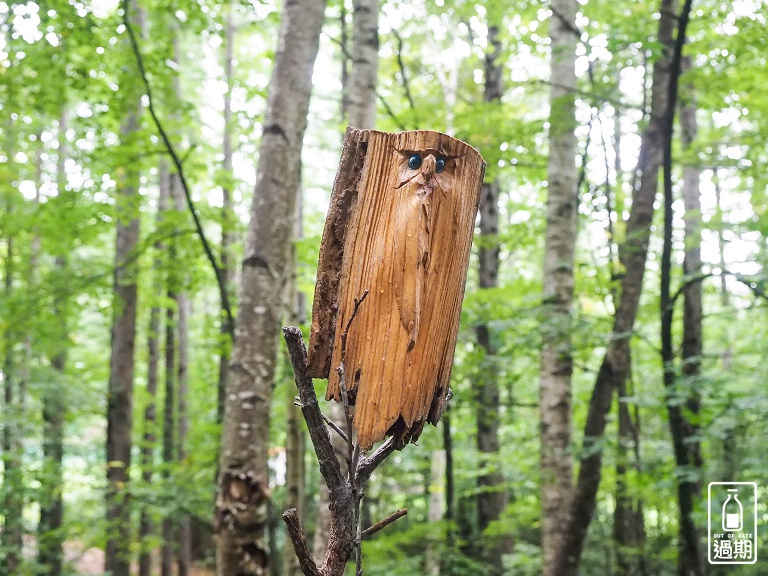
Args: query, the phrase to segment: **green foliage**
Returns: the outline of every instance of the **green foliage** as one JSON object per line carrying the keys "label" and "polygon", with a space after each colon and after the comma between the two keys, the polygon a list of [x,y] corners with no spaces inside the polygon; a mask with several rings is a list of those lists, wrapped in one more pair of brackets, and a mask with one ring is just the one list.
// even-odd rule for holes
{"label": "green foliage", "polygon": [[[118,8],[110,3],[53,1],[0,4],[0,277],[0,382],[17,396],[2,412],[3,429],[19,432],[21,466],[3,473],[0,503],[16,493],[24,500],[23,529],[33,534],[56,469],[43,455],[43,402],[53,395],[64,407],[64,538],[82,548],[105,544],[103,453],[111,320],[121,304],[112,299],[117,191],[126,173],[141,173],[139,246],[132,256],[139,285],[131,497],[135,512],[149,510],[154,520],[189,515],[208,525],[213,507],[220,429],[217,419],[218,360],[228,349],[212,270],[202,251],[186,207],[157,216],[159,162],[169,158],[145,109],[139,116],[139,129],[127,139],[121,129],[144,91]],[[540,304],[547,177],[549,10],[537,2],[388,2],[382,3],[377,127],[384,130],[424,128],[448,131],[478,148],[488,164],[486,177],[500,182],[499,235],[475,241],[475,250],[499,245],[502,267],[497,288],[478,289],[476,255],[472,258],[452,376],[453,522],[429,523],[430,492],[444,488],[431,477],[431,453],[443,448],[441,429],[426,428],[419,443],[395,455],[377,471],[366,491],[373,522],[406,505],[410,514],[363,544],[367,574],[423,574],[426,561],[438,558],[443,575],[488,574],[477,550],[496,535],[509,535],[514,545],[504,559],[506,574],[540,573],[539,348],[551,332]],[[600,446],[604,450],[603,484],[582,564],[582,573],[613,573],[617,552],[612,535],[617,486],[623,481],[628,496],[643,504],[646,542],[640,553],[653,574],[675,574],[678,516],[675,501],[679,479],[768,481],[763,437],[768,433],[766,279],[768,98],[763,89],[767,46],[763,3],[736,6],[707,2],[696,6],[685,51],[694,64],[681,81],[681,97],[698,105],[699,132],[690,149],[674,144],[675,184],[681,183],[683,165],[701,169],[703,255],[709,278],[704,280],[704,352],[699,376],[678,376],[673,394],[665,395],[658,349],[658,232],[654,231],[642,302],[632,340],[632,379],[623,402],[640,421],[638,462],[617,439],[615,415]],[[236,33],[232,82],[234,170],[222,165],[223,48],[228,6],[207,1],[149,0],[140,2],[146,17],[139,41],[156,110],[180,158],[205,232],[216,246],[226,225],[236,240],[229,262],[240,261],[280,13],[275,3],[232,3]],[[575,466],[589,399],[611,330],[620,268],[615,257],[630,207],[639,136],[647,121],[650,67],[660,54],[652,5],[594,0],[580,6],[577,112],[580,159],[585,174],[580,193],[573,325]],[[152,399],[147,389],[150,308],[176,308],[167,291],[186,292],[192,301],[188,406],[190,426],[185,459],[162,463],[158,443],[164,424],[158,415],[148,481],[142,479],[138,455],[145,444],[143,414]],[[339,153],[340,1],[333,1],[321,47],[304,157],[304,235],[294,242],[298,288],[310,301],[326,206]],[[684,412],[699,428],[704,470],[676,469],[669,437],[667,403],[683,406],[694,390],[701,396],[701,413]],[[500,453],[482,461],[476,448],[477,386],[494,366],[500,387]],[[479,534],[475,502],[478,476],[491,469],[502,471],[511,502],[498,521]],[[501,102],[483,102],[483,64],[488,24],[500,26],[504,92]],[[273,402],[270,437],[274,510],[279,512],[284,498],[285,401]],[[682,206],[676,208],[673,290],[682,285]],[[313,529],[319,475],[308,449],[308,529]],[[285,399],[294,387],[287,361],[280,359],[273,397]],[[490,358],[475,342],[475,327],[488,325],[497,354]],[[677,349],[683,331],[679,299],[673,330]],[[25,557],[18,574],[41,573],[33,559]],[[703,531],[707,510],[700,499],[694,521]],[[230,214],[221,209],[224,188],[235,200]],[[631,464],[621,479],[615,466],[628,457]],[[745,566],[733,574],[759,574],[759,568]],[[160,543],[156,533],[142,544],[152,549]],[[283,527],[276,523],[277,545],[285,543]],[[727,277],[721,287],[721,242]],[[165,394],[154,397],[159,416]],[[14,551],[3,543],[1,559]]]}

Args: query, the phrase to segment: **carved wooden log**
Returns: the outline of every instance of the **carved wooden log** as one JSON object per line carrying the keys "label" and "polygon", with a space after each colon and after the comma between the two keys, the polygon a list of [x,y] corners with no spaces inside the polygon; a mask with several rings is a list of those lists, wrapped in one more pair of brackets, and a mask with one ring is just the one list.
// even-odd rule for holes
{"label": "carved wooden log", "polygon": [[[309,372],[312,377],[329,379],[327,399],[342,400],[340,376],[343,371],[350,404],[354,406],[354,424],[361,449],[366,450],[387,435],[394,434],[398,448],[419,437],[425,421],[436,424],[444,413],[477,209],[485,165],[479,153],[472,147],[445,134],[421,130],[395,134],[348,128],[322,240],[313,309],[309,354]],[[368,295],[355,314],[356,303],[367,290]]]}

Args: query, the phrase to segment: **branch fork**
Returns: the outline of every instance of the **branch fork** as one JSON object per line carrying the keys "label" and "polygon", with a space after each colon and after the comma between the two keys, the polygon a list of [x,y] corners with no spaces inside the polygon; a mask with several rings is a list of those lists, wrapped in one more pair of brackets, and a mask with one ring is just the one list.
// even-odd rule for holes
{"label": "branch fork", "polygon": [[[363,531],[360,524],[360,504],[363,494],[363,485],[375,470],[395,449],[394,439],[390,438],[368,456],[362,454],[352,435],[352,418],[345,385],[342,389],[344,393],[344,407],[347,420],[347,434],[333,425],[334,430],[346,439],[348,446],[347,461],[349,474],[346,478],[332,448],[327,418],[320,411],[311,376],[307,375],[307,352],[300,329],[294,326],[286,326],[283,330],[299,394],[297,404],[301,409],[318,462],[321,474],[328,487],[330,501],[331,523],[329,542],[322,565],[318,566],[312,555],[295,509],[289,509],[282,515],[303,574],[307,576],[342,576],[352,552],[356,551],[357,575],[362,576],[361,542],[407,513],[405,509],[398,511]],[[365,298],[367,292],[356,301],[356,310]],[[352,318],[345,328],[348,332]],[[343,372],[343,360],[339,369]]]}

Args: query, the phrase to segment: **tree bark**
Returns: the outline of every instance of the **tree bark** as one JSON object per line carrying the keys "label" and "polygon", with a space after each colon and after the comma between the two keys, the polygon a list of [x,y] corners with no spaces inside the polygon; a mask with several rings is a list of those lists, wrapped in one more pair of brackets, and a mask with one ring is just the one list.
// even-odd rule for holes
{"label": "tree bark", "polygon": [[[480,454],[480,474],[477,480],[477,499],[478,529],[481,533],[494,521],[498,519],[508,504],[508,494],[500,468],[499,449],[500,406],[499,401],[499,374],[496,345],[493,339],[493,334],[487,323],[480,323],[475,328],[477,346],[483,350],[484,358],[476,383],[477,415],[477,447]],[[498,287],[499,261],[499,217],[498,210],[500,187],[497,179],[483,184],[478,212],[480,233],[478,254],[479,258],[479,289],[491,289]],[[499,60],[501,49],[498,26],[491,24],[488,28],[488,50],[485,55],[484,69],[485,73],[484,99],[486,103],[499,103],[502,95],[502,64]],[[503,573],[502,554],[510,548],[508,539],[483,535],[480,539],[482,544],[479,554],[492,568],[490,573],[495,575]]]}
{"label": "tree bark", "polygon": [[[318,561],[322,559],[327,549],[332,517],[329,507],[329,496],[327,487],[322,476],[320,480],[316,526],[313,543],[313,557]],[[334,431],[330,432],[330,437],[334,452],[344,474],[348,474],[346,461],[347,455],[347,444],[341,436]],[[338,402],[332,401],[327,404],[327,417],[344,431],[347,425],[343,405]]]}
{"label": "tree bark", "polygon": [[[223,162],[222,166],[228,180],[222,188],[221,231],[221,273],[224,290],[230,293],[233,280],[232,252],[233,236],[232,228],[236,218],[233,210],[232,195],[232,188],[234,180],[232,136],[233,138],[232,92],[234,88],[234,46],[236,31],[234,20],[235,3],[231,1],[227,9],[227,20],[225,32],[225,59],[224,66],[227,89],[224,95],[224,105]],[[217,417],[218,422],[223,422],[226,388],[229,372],[230,352],[232,344],[225,318],[224,303],[222,302],[220,337],[221,337],[219,367]]]}
{"label": "tree bark", "polygon": [[[697,379],[700,374],[703,350],[702,321],[703,317],[702,290],[702,282],[693,282],[688,284],[683,293],[684,299],[683,336],[681,350],[683,375],[687,377],[688,382],[684,388],[690,393],[685,407],[695,419],[700,411],[700,396],[697,385]],[[701,273],[702,262],[701,251],[701,231],[703,227],[699,186],[701,169],[694,164],[684,165],[683,190],[685,233],[685,255],[683,268],[684,278],[692,278]],[[696,117],[697,105],[689,84],[686,99],[680,109],[683,148],[688,150],[697,136],[698,128]],[[701,445],[698,439],[700,431],[698,425],[688,421],[686,427],[687,445],[695,466],[700,469],[702,465]],[[684,72],[691,68],[690,58],[684,58],[682,64]],[[696,493],[700,492],[701,486],[696,486]]]}
{"label": "tree bark", "polygon": [[[453,453],[453,442],[451,426],[451,410],[449,404],[446,409],[443,419],[443,445],[446,457],[445,478],[445,519],[452,524],[455,519],[455,499]],[[453,544],[454,529],[452,525],[448,527],[448,541],[449,545]]]}
{"label": "tree bark", "polygon": [[[3,465],[3,485],[4,489],[3,508],[4,523],[2,533],[2,543],[5,550],[4,566],[11,573],[18,569],[21,560],[23,529],[22,519],[23,511],[23,496],[21,490],[23,482],[21,466],[21,447],[19,443],[19,418],[17,412],[19,407],[18,390],[18,379],[15,373],[16,365],[15,347],[17,334],[9,330],[4,334],[5,348],[3,371],[4,404],[2,457]],[[14,273],[15,245],[13,236],[7,236],[4,288],[6,298],[11,298],[14,290]],[[10,207],[6,213],[11,212]]]}
{"label": "tree bark", "polygon": [[[176,318],[178,279],[175,238],[169,244],[168,257],[171,264],[166,281],[167,299],[165,330],[165,359],[162,456],[163,466],[162,475],[165,486],[170,486],[171,478],[171,469],[175,462],[176,450],[175,440],[176,424],[176,368],[177,364],[176,331]],[[174,518],[169,513],[162,518],[162,541],[160,559],[160,571],[162,576],[172,576],[174,557]],[[160,180],[168,184],[168,197],[172,199],[174,187],[174,175],[167,173],[168,166],[164,159],[161,163],[160,172],[167,174]]]}
{"label": "tree bark", "polygon": [[[65,374],[68,346],[68,311],[68,298],[58,293],[54,300],[54,312],[56,317],[60,319],[60,338],[57,351],[51,356],[51,365],[56,374],[50,385],[43,393],[43,452],[46,468],[43,492],[45,496],[40,506],[38,562],[49,576],[59,576],[62,572],[64,536],[61,532],[64,512],[63,499],[63,481],[64,425],[67,403],[63,393],[66,389]],[[57,186],[59,195],[70,194],[66,189],[65,159],[69,156],[66,135],[68,120],[67,112],[63,110],[59,119],[58,134],[57,169]],[[67,257],[59,254],[55,260],[55,268],[62,273],[66,268]]]}
{"label": "tree bark", "polygon": [[[305,442],[303,426],[300,417],[300,409],[294,404],[295,392],[294,387],[289,387],[287,394],[287,405],[288,417],[286,435],[286,457],[287,461],[286,474],[286,509],[296,508],[299,521],[303,523],[305,515],[304,510],[305,486],[304,452]],[[301,572],[298,559],[291,546],[286,542],[284,549],[283,568],[283,576],[299,576]]]}
{"label": "tree bark", "polygon": [[[671,297],[671,279],[673,228],[673,209],[672,144],[679,79],[682,66],[682,53],[692,0],[686,0],[679,17],[678,31],[671,65],[667,111],[665,116],[663,161],[664,167],[664,238],[661,265],[660,307],[661,327],[661,353],[663,364],[663,377],[666,394],[669,422],[676,463],[679,469],[700,468],[701,458],[697,443],[689,444],[694,430],[680,406],[679,399],[682,394],[688,404],[698,411],[698,398],[680,390],[676,371],[672,329],[674,308],[674,302]],[[705,569],[701,552],[698,532],[693,517],[699,480],[689,480],[686,475],[678,477],[679,535],[678,573],[682,576],[702,576]],[[689,328],[684,332],[684,345],[691,347],[700,347],[700,329],[697,335],[691,329],[691,314],[700,316],[701,301],[699,297],[698,310],[688,309]],[[688,186],[698,183],[688,181]]]}
{"label": "tree bark", "polygon": [[[306,476],[305,471],[305,436],[300,409],[295,403],[296,392],[293,386],[288,386],[286,400],[287,419],[286,428],[286,498],[285,509],[295,509],[299,522],[303,524],[305,519]],[[298,264],[295,246],[291,249],[292,275],[291,288],[288,292],[291,301],[287,304],[291,310],[289,325],[298,326],[306,323],[306,304],[304,295],[298,288]],[[290,545],[286,542],[283,551],[283,576],[300,576],[301,572],[299,560]],[[295,239],[303,239],[303,188],[299,186],[296,193],[295,224]]]}
{"label": "tree bark", "polygon": [[661,0],[658,42],[664,47],[664,51],[654,64],[651,109],[649,123],[642,136],[639,158],[639,185],[635,191],[629,219],[626,225],[626,237],[619,250],[619,258],[624,275],[621,281],[621,291],[605,356],[598,373],[591,398],[585,425],[581,464],[573,496],[568,507],[568,515],[561,529],[562,539],[553,563],[553,574],[560,576],[576,576],[588,528],[594,512],[601,475],[602,455],[602,441],[614,391],[619,389],[627,381],[630,358],[630,339],[638,310],[647,255],[664,137],[664,124],[668,105],[672,36],[675,25],[676,0]]}
{"label": "tree bark", "polygon": [[[189,391],[189,319],[191,315],[191,303],[186,288],[188,281],[187,275],[181,274],[178,294],[176,300],[178,311],[178,321],[177,325],[178,343],[177,351],[178,357],[177,373],[178,391],[177,418],[177,446],[176,461],[182,465],[187,457],[187,441],[189,429],[188,399]],[[178,548],[177,552],[178,576],[188,576],[191,568],[192,555],[191,544],[191,520],[189,514],[181,513],[178,519]],[[176,211],[180,214],[185,214],[185,199],[178,179],[174,179],[176,186],[172,191]]]}
{"label": "tree bark", "polygon": [[[139,190],[139,172],[134,162],[119,167],[118,174],[125,174],[118,181],[116,204],[117,231],[116,238],[113,317],[107,416],[107,477],[106,514],[108,526],[105,560],[105,570],[115,576],[129,576],[130,566],[131,523],[128,485],[131,457],[132,412],[137,300],[137,266],[133,257],[138,244],[139,234],[139,208],[141,201]],[[123,143],[130,141],[140,128],[141,105],[138,99],[129,111],[121,129],[121,139]],[[136,29],[142,29],[143,13],[136,7]]]}
{"label": "tree bark", "polygon": [[550,22],[551,62],[551,77],[558,80],[550,87],[550,112],[547,214],[542,298],[544,307],[543,342],[540,367],[542,522],[543,576],[554,576],[558,574],[556,567],[568,506],[573,490],[573,460],[571,450],[572,423],[571,418],[572,401],[571,378],[573,369],[571,331],[574,278],[574,254],[577,230],[578,175],[576,166],[575,101],[576,76],[575,69],[576,47],[579,40],[575,25],[578,8],[577,0],[553,0]]}
{"label": "tree bark", "polygon": [[379,0],[354,0],[353,5],[352,38],[352,64],[348,100],[349,125],[358,128],[374,128],[376,115],[376,93],[379,43],[378,36],[378,22]]}
{"label": "tree bark", "polygon": [[300,183],[300,157],[307,120],[313,68],[324,18],[325,2],[320,0],[297,0],[285,4],[269,92],[254,195],[242,269],[242,279],[230,375],[226,394],[220,466],[219,490],[216,503],[217,553],[217,571],[220,576],[266,576],[270,555],[264,538],[267,526],[269,419],[278,338],[282,288],[288,271],[289,247],[293,228],[295,195]]}
{"label": "tree bark", "polygon": [[[428,489],[429,498],[428,513],[428,521],[433,526],[439,524],[443,519],[443,513],[444,499],[442,495],[445,477],[446,459],[446,454],[444,450],[433,450],[431,456],[431,468]],[[430,576],[439,576],[441,563],[440,561],[439,544],[436,533],[428,543],[425,554],[425,575]]]}
{"label": "tree bark", "polygon": [[614,537],[616,544],[617,569],[619,576],[647,576],[647,567],[645,557],[645,534],[642,504],[634,495],[634,490],[628,485],[627,473],[630,468],[640,471],[640,456],[638,422],[637,416],[633,417],[626,399],[632,395],[632,391],[623,386],[618,392],[618,445],[616,468],[616,503],[614,511]]}
{"label": "tree bark", "polygon": [[[161,277],[161,264],[160,255],[163,251],[163,242],[157,241],[154,246],[155,254],[153,270],[155,288],[154,301],[150,310],[150,317],[147,341],[148,352],[147,391],[148,400],[144,412],[144,423],[143,444],[141,450],[142,481],[148,486],[152,483],[154,464],[154,455],[156,440],[156,419],[159,360],[160,356],[159,342],[161,326],[161,310],[159,303],[163,295]],[[139,537],[141,544],[141,553],[139,559],[139,576],[150,576],[152,571],[152,551],[146,540],[152,536],[154,529],[153,516],[148,506],[144,506],[141,511]],[[159,172],[160,176],[159,193],[156,220],[156,230],[159,231],[167,207],[169,187],[168,183],[161,180],[168,177],[168,171],[161,168]]]}
{"label": "tree bark", "polygon": [[[645,549],[646,538],[642,504],[635,495],[635,491],[628,485],[628,469],[641,471],[639,430],[640,422],[637,407],[634,403],[634,415],[630,408],[630,403],[628,399],[634,395],[631,380],[618,390],[618,447],[616,461],[616,504],[614,510],[614,528],[613,532],[616,554],[617,576],[648,576]],[[611,278],[613,279],[619,270],[615,255],[616,236],[612,218],[622,212],[624,203],[622,194],[623,180],[621,162],[621,114],[617,112],[614,119],[614,169],[616,176],[615,186],[611,189],[609,183],[609,174],[606,174],[606,198],[607,204]],[[612,286],[611,295],[615,302],[617,298],[616,290]],[[631,366],[628,370],[631,375]]]}

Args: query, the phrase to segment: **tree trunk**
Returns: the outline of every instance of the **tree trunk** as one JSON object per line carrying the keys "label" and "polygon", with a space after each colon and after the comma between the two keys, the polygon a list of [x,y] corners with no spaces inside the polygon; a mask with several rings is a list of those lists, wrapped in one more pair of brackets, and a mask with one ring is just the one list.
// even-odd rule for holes
{"label": "tree trunk", "polygon": [[607,350],[597,376],[590,403],[584,430],[583,451],[585,455],[582,460],[574,493],[568,508],[568,514],[561,528],[562,539],[553,563],[552,573],[561,576],[576,576],[584,543],[595,508],[597,493],[601,477],[602,453],[601,442],[605,431],[606,417],[611,405],[614,391],[622,388],[628,377],[630,350],[629,342],[638,310],[646,261],[663,145],[665,116],[667,112],[672,36],[675,25],[675,12],[676,0],[662,0],[660,14],[658,41],[666,50],[654,64],[651,109],[649,123],[642,136],[639,158],[639,187],[635,190],[629,219],[626,225],[625,240],[619,248],[619,259],[624,272],[618,304],[614,317],[613,330],[607,345]]}
{"label": "tree trunk", "polygon": [[[698,392],[697,379],[700,374],[703,349],[702,326],[703,311],[702,302],[702,282],[691,282],[683,291],[684,301],[683,336],[681,349],[682,363],[682,372],[688,381],[684,386],[689,395],[686,404],[687,409],[695,421],[700,411],[700,396]],[[701,255],[701,232],[702,228],[700,192],[699,185],[701,169],[695,165],[688,165],[684,167],[683,184],[683,196],[685,211],[685,243],[684,276],[686,280],[695,277],[701,273],[702,262]],[[680,110],[683,148],[688,149],[696,138],[698,130],[696,118],[697,106],[689,85],[689,92]],[[690,421],[686,423],[687,446],[692,457],[692,461],[697,468],[702,469],[701,443],[698,439],[700,432],[698,425]],[[690,58],[683,58],[683,71],[689,70],[691,66]],[[697,485],[696,492],[700,493],[701,487]]]}
{"label": "tree trunk", "polygon": [[[299,520],[303,523],[305,515],[304,507],[305,489],[305,476],[304,457],[305,437],[299,409],[294,403],[295,394],[295,388],[291,386],[287,390],[287,407],[288,417],[286,435],[286,457],[287,461],[286,476],[286,509],[296,508]],[[299,576],[301,572],[298,558],[289,542],[285,542],[283,554],[283,576]]]}
{"label": "tree trunk", "polygon": [[614,511],[614,538],[616,543],[617,569],[619,576],[645,576],[647,572],[645,557],[645,534],[642,504],[634,495],[634,490],[627,485],[627,472],[629,468],[640,471],[640,459],[639,436],[637,418],[633,417],[626,399],[633,395],[624,385],[618,392],[618,445],[616,471],[616,503]]}
{"label": "tree trunk", "polygon": [[[305,485],[305,436],[300,409],[295,403],[296,391],[293,386],[288,386],[286,395],[287,411],[286,436],[286,498],[285,509],[296,509],[299,522],[304,525],[306,492]],[[298,266],[295,246],[291,249],[292,279],[288,293],[291,301],[287,304],[291,311],[289,324],[295,326],[303,325],[306,321],[306,304],[304,295],[298,288]],[[286,541],[283,551],[283,576],[298,576],[302,574],[298,558],[289,542]],[[296,196],[295,236],[297,240],[303,238],[303,188],[299,186]]]}
{"label": "tree trunk", "polygon": [[220,576],[264,576],[268,573],[269,555],[265,535],[267,529],[269,420],[279,328],[281,293],[288,271],[289,249],[293,229],[295,195],[300,183],[300,158],[308,111],[313,71],[326,2],[315,0],[297,0],[285,4],[265,117],[254,195],[242,269],[242,279],[230,375],[226,394],[220,466],[219,491],[216,502],[217,554],[217,571]]}
{"label": "tree trunk", "polygon": [[[451,525],[455,519],[455,509],[453,453],[453,443],[451,427],[451,410],[449,404],[446,409],[443,419],[443,445],[446,457],[445,476],[445,518]],[[448,531],[448,543],[450,547],[453,543],[453,538],[454,530],[453,526],[449,526]]]}
{"label": "tree trunk", "polygon": [[[18,421],[16,388],[17,384],[15,347],[18,335],[16,330],[8,329],[2,336],[4,352],[2,369],[4,402],[2,416],[3,423],[2,444],[3,479],[3,522],[0,531],[0,542],[5,554],[3,564],[10,573],[18,568],[22,546],[22,526],[23,502],[20,489],[22,481],[20,463],[21,452],[18,443]],[[5,235],[6,247],[4,278],[4,291],[7,299],[11,298],[15,288],[14,283],[16,250],[14,232],[8,230]],[[17,135],[15,126],[9,115],[4,123],[5,145],[9,174],[15,174],[15,152]],[[10,197],[6,209],[6,218],[13,219],[14,203],[15,198]]]}
{"label": "tree trunk", "polygon": [[575,24],[578,7],[576,0],[553,0],[550,22],[551,57],[551,77],[558,80],[550,87],[550,118],[547,215],[542,295],[544,308],[540,378],[541,429],[542,523],[543,576],[556,576],[558,572],[555,567],[563,533],[562,529],[573,490],[573,478],[571,446],[572,425],[571,416],[572,401],[571,380],[573,364],[571,334],[574,275],[574,253],[577,231],[578,176],[576,165],[575,108],[576,75],[575,70],[576,47],[579,40]]}
{"label": "tree trunk", "polygon": [[[225,31],[225,80],[227,87],[224,98],[223,169],[228,180],[222,188],[221,231],[221,263],[220,272],[225,291],[231,294],[233,277],[232,254],[233,234],[232,230],[236,217],[233,210],[232,195],[232,188],[234,180],[232,134],[234,125],[232,111],[232,92],[234,88],[234,46],[236,30],[234,22],[235,2],[230,2],[227,9],[227,21]],[[229,373],[230,352],[232,344],[224,314],[224,303],[221,301],[221,337],[218,383],[217,421],[222,423],[224,412],[226,387]]]}
{"label": "tree trunk", "polygon": [[[177,325],[178,343],[178,364],[177,369],[178,395],[177,416],[178,420],[177,449],[176,459],[182,466],[187,456],[187,442],[189,427],[188,401],[189,383],[189,318],[191,314],[191,302],[186,290],[188,279],[185,275],[181,273],[179,290],[176,300],[178,308],[178,321]],[[178,520],[178,576],[188,576],[191,568],[192,553],[191,546],[191,520],[189,514],[181,513]],[[186,214],[185,201],[178,177],[174,179],[175,186],[172,191],[176,211],[180,214]]]}
{"label": "tree trunk", "polygon": [[[108,526],[105,560],[105,570],[113,576],[128,576],[130,568],[131,521],[128,485],[131,457],[132,412],[137,300],[137,265],[134,257],[139,237],[139,210],[141,199],[139,192],[139,173],[135,163],[129,162],[116,171],[125,175],[118,180],[116,204],[117,225],[114,282],[114,311],[110,365],[107,417],[107,477],[106,514]],[[121,129],[121,139],[124,144],[132,139],[140,127],[141,105],[139,99],[129,111]],[[137,7],[135,20],[138,31],[142,28],[143,14]]]}
{"label": "tree trunk", "polygon": [[[153,264],[153,270],[155,290],[154,299],[150,311],[150,318],[147,341],[148,351],[147,392],[148,398],[144,413],[144,426],[143,443],[141,451],[142,481],[149,486],[152,481],[154,466],[154,455],[156,440],[156,427],[157,393],[159,377],[161,310],[159,303],[163,296],[162,270],[162,262],[160,256],[163,252],[165,246],[160,240],[154,244],[155,258]],[[141,544],[141,552],[139,560],[139,576],[150,576],[152,571],[152,550],[145,540],[153,535],[154,525],[149,507],[145,506],[141,512],[139,537]],[[166,164],[162,161],[159,168],[159,193],[156,220],[156,231],[160,233],[162,220],[167,209],[170,186],[168,181],[169,175]]]}
{"label": "tree trunk", "polygon": [[[667,108],[664,131],[664,237],[660,279],[661,354],[663,363],[663,374],[670,428],[676,463],[680,469],[685,470],[691,467],[700,468],[701,457],[696,440],[691,444],[691,436],[696,430],[687,420],[679,402],[681,395],[697,413],[699,402],[697,395],[689,396],[685,390],[681,391],[676,373],[673,339],[673,323],[674,303],[671,296],[671,278],[673,231],[673,214],[672,143],[679,78],[682,66],[682,51],[692,0],[686,0],[679,18],[678,32],[671,66]],[[698,532],[693,517],[699,482],[683,476],[678,478],[679,534],[678,573],[682,576],[701,576],[705,569],[701,552]],[[686,307],[688,324],[684,332],[684,346],[697,349],[700,357],[701,337],[700,333],[701,301],[699,296],[696,310]],[[691,325],[691,315],[698,315],[699,327]],[[683,185],[698,185],[698,177],[692,182],[688,173],[689,181]],[[691,306],[691,299],[686,296],[686,303]],[[692,233],[690,227],[686,225],[686,233]],[[689,190],[689,194],[695,195],[697,190]],[[686,249],[686,259],[691,255]]]}
{"label": "tree trunk", "polygon": [[[14,573],[18,568],[21,560],[23,527],[22,521],[23,509],[23,497],[21,489],[23,482],[21,466],[21,448],[18,435],[19,417],[17,412],[19,406],[17,377],[15,373],[16,361],[14,350],[17,334],[9,330],[4,334],[5,354],[3,370],[4,404],[3,425],[3,486],[4,490],[3,507],[4,523],[2,533],[2,543],[5,550],[4,564],[9,573]],[[13,237],[8,236],[5,266],[5,278],[4,285],[6,298],[11,298],[14,290],[14,268],[15,250]],[[11,212],[10,207],[6,213]]]}
{"label": "tree trunk", "polygon": [[[477,447],[480,454],[480,474],[477,481],[478,488],[477,501],[478,529],[481,533],[494,521],[498,519],[508,504],[508,495],[500,468],[499,449],[500,416],[497,351],[492,332],[487,324],[483,323],[475,328],[477,344],[483,350],[484,358],[476,383],[477,413]],[[500,187],[497,179],[483,184],[479,207],[480,246],[479,251],[479,289],[494,288],[498,287],[499,257],[500,250],[498,237],[499,219],[498,210]],[[502,95],[502,65],[499,61],[501,46],[498,26],[490,25],[488,29],[488,51],[485,56],[485,78],[484,101],[488,103],[499,103]],[[480,540],[483,544],[479,552],[481,556],[492,568],[491,574],[501,574],[503,570],[502,554],[510,548],[509,543],[500,538],[483,535]]]}
{"label": "tree trunk", "polygon": [[[46,469],[43,492],[45,496],[40,507],[38,562],[46,574],[53,576],[60,576],[62,570],[64,537],[61,531],[63,520],[63,472],[62,468],[64,441],[64,425],[67,403],[63,393],[66,389],[65,372],[68,345],[67,310],[68,304],[66,296],[57,294],[54,301],[55,316],[60,319],[60,333],[59,348],[51,357],[51,365],[56,374],[43,396],[43,452]],[[68,154],[66,135],[68,120],[66,111],[62,111],[59,122],[58,133],[57,170],[57,186],[59,195],[67,194],[65,164]],[[63,272],[66,268],[66,256],[60,255],[55,258],[55,268]]]}
{"label": "tree trunk", "polygon": [[[445,478],[446,458],[446,454],[444,450],[433,450],[431,457],[431,469],[428,490],[429,495],[428,518],[429,523],[434,526],[439,524],[443,518],[443,513],[444,499],[442,495],[442,489]],[[440,557],[438,535],[435,533],[428,543],[425,555],[425,574],[428,576],[439,576],[440,572]]]}
{"label": "tree trunk", "polygon": [[[176,279],[177,273],[173,268],[177,266],[174,239],[169,248],[169,259],[172,268],[168,275],[167,286],[167,297],[169,304],[166,310],[165,345],[165,391],[163,415],[163,435],[162,452],[164,484],[169,488],[171,481],[171,469],[175,461],[175,449],[176,375],[176,322],[174,304],[177,304],[176,292],[178,285]],[[162,521],[162,540],[160,566],[162,576],[172,576],[174,553],[174,518],[169,514],[165,514]],[[173,175],[165,179],[168,183],[170,196],[174,186]],[[164,161],[161,165],[161,170],[167,170],[167,165]]]}
{"label": "tree trunk", "polygon": [[[321,561],[325,554],[328,544],[328,539],[331,527],[331,514],[329,508],[329,496],[327,487],[322,477],[320,479],[316,525],[313,543],[313,556],[317,561]],[[335,454],[344,474],[348,474],[346,461],[348,448],[347,444],[339,434],[331,429],[330,434],[331,441]],[[338,402],[332,401],[327,404],[327,416],[344,431],[347,425],[343,405]]]}
{"label": "tree trunk", "polygon": [[376,109],[376,93],[379,43],[378,36],[378,22],[379,0],[354,0],[353,4],[352,39],[352,64],[348,100],[349,125],[358,128],[371,128],[375,127]]}

